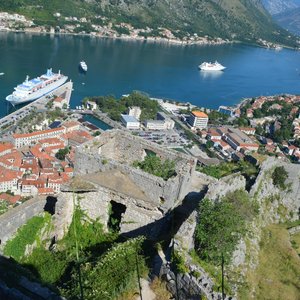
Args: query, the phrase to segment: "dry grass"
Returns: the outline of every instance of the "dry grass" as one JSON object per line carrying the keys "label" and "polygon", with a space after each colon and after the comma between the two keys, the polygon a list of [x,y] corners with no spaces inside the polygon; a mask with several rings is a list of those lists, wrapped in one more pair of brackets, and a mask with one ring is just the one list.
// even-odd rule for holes
{"label": "dry grass", "polygon": [[168,291],[166,288],[166,283],[162,281],[158,278],[157,277],[151,282],[150,287],[152,289],[156,296],[155,300],[167,300],[172,298],[172,296]]}
{"label": "dry grass", "polygon": [[270,225],[263,230],[263,235],[261,241],[261,247],[259,255],[259,265],[255,271],[248,272],[247,277],[247,283],[240,291],[239,299],[253,299],[276,300],[300,300],[300,259],[297,253],[291,245],[289,233],[283,225]]}

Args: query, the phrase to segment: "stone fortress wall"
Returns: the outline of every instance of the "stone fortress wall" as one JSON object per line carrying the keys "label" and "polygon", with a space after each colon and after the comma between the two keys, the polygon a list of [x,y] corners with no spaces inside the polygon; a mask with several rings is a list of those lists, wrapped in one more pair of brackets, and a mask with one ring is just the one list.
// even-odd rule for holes
{"label": "stone fortress wall", "polygon": [[44,208],[46,204],[45,198],[36,197],[10,210],[6,213],[0,216],[0,241],[1,239],[0,252],[2,247],[7,241],[11,239],[16,232],[18,228],[26,223],[30,219],[34,216],[44,211]]}
{"label": "stone fortress wall", "polygon": [[[129,180],[143,192],[145,200],[155,206],[159,206],[164,212],[175,206],[176,201],[182,200],[190,190],[191,180],[195,170],[196,161],[192,157],[179,153],[165,149],[154,143],[145,141],[144,139],[134,136],[129,133],[118,130],[114,130],[103,133],[98,137],[76,149],[75,170],[75,176],[82,175],[107,172],[114,170],[118,170]],[[159,177],[147,173],[132,166],[132,163],[137,160],[142,161],[146,156],[148,151],[154,153],[163,160],[168,159],[175,161],[176,176],[166,181]],[[101,183],[105,185],[104,179]]]}

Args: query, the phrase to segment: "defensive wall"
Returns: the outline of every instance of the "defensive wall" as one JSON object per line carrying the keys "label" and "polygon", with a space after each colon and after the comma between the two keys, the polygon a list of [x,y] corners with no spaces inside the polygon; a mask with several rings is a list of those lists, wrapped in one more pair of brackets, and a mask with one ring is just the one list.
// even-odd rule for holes
{"label": "defensive wall", "polygon": [[[179,201],[183,199],[190,190],[191,186],[191,179],[194,173],[196,163],[195,159],[190,156],[166,149],[154,143],[146,141],[139,137],[134,136],[130,133],[118,130],[111,130],[104,133],[76,149],[75,160],[75,176],[91,174],[107,174],[119,171],[123,178],[119,181],[126,181],[137,191],[141,192],[144,196],[139,198],[155,207],[160,207],[161,210],[166,211],[173,207]],[[132,166],[134,161],[142,161],[148,153],[157,154],[162,160],[169,159],[175,161],[176,176],[166,180],[156,176],[152,175]],[[105,186],[109,186],[113,176],[109,178],[106,176],[97,184]]]}

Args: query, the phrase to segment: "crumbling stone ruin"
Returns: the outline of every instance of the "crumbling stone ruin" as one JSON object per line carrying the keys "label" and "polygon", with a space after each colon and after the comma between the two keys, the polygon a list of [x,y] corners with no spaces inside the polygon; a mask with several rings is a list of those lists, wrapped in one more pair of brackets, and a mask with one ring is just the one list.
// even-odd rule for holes
{"label": "crumbling stone ruin", "polygon": [[[196,161],[192,157],[166,149],[154,143],[146,141],[129,133],[118,130],[112,130],[104,133],[92,140],[84,144],[76,149],[75,166],[75,176],[80,180],[92,183],[97,192],[90,192],[86,193],[81,201],[82,205],[85,206],[90,216],[94,218],[99,217],[105,224],[108,220],[108,211],[115,208],[119,211],[119,215],[122,219],[120,225],[120,232],[128,232],[140,228],[142,233],[141,227],[148,231],[155,232],[153,228],[144,227],[164,217],[166,213],[177,205],[191,190],[192,177],[195,171]],[[147,153],[155,154],[163,160],[167,159],[175,161],[176,175],[166,181],[162,178],[152,175],[132,166],[134,161],[141,161],[146,157]],[[63,197],[71,197],[72,188],[65,188]],[[83,204],[88,201],[87,205]]]}

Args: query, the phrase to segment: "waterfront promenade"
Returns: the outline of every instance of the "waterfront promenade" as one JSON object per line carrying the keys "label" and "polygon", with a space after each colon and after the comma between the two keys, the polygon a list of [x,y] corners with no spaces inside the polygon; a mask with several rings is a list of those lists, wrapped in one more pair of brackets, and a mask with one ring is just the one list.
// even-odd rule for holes
{"label": "waterfront promenade", "polygon": [[73,82],[69,81],[48,94],[43,96],[32,102],[26,105],[4,117],[0,119],[0,130],[5,129],[11,126],[16,124],[16,122],[22,119],[27,115],[34,110],[45,110],[46,108],[47,103],[55,97],[55,96],[65,98],[68,104],[69,104],[73,87]]}

